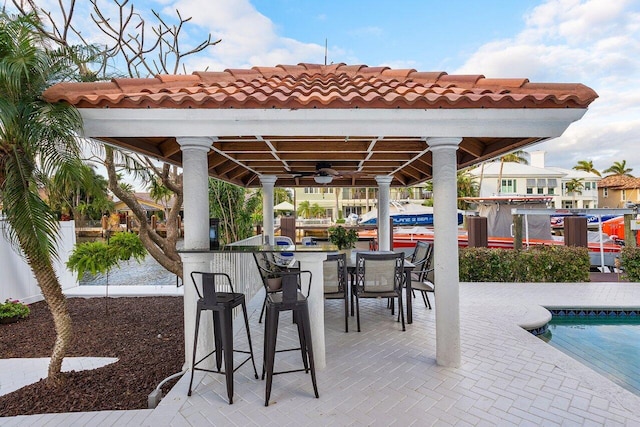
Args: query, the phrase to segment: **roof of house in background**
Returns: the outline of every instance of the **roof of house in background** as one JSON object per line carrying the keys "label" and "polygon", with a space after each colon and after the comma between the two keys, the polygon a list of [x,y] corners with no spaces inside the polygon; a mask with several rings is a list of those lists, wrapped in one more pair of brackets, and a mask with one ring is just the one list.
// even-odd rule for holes
{"label": "roof of house in background", "polygon": [[636,189],[640,188],[640,178],[633,177],[624,175],[610,175],[601,179],[598,183],[598,188],[624,189]]}
{"label": "roof of house in background", "polygon": [[[538,134],[524,129],[522,135],[500,130],[500,124],[506,129],[511,124],[503,120],[484,135],[482,124],[487,111],[520,110],[517,119],[526,119],[536,110],[555,109],[557,117],[572,109],[585,109],[598,96],[593,90],[579,83],[534,83],[525,78],[494,79],[479,75],[450,75],[444,72],[422,72],[411,69],[338,64],[299,64],[224,70],[220,72],[196,72],[190,75],[161,75],[151,78],[125,78],[93,83],[60,83],[45,91],[44,96],[49,102],[65,101],[83,110],[101,110],[105,115],[129,120],[131,113],[118,116],[117,110],[138,111],[138,115],[164,114],[167,110],[189,112],[180,116],[183,122],[203,118],[193,129],[199,131],[210,125],[214,142],[208,158],[210,175],[243,186],[260,186],[259,175],[277,175],[279,186],[314,186],[312,177],[320,162],[329,163],[336,172],[333,186],[376,186],[375,175],[392,175],[394,186],[407,186],[423,182],[432,176],[432,156],[425,137],[443,136],[437,126],[449,126],[447,130],[455,129],[458,122],[462,140],[457,154],[459,167],[465,167],[547,139],[549,134]],[[133,129],[125,136],[123,126],[109,134],[104,130],[91,132],[91,137],[171,163],[181,165],[182,153],[174,135],[152,130],[169,124],[158,118],[154,125],[147,125],[142,134]],[[208,118],[233,115],[253,111],[257,113],[235,120],[246,125],[246,132],[224,133],[223,127]],[[276,120],[288,121],[293,125],[284,131],[271,133],[273,122],[255,124],[256,120],[286,111],[291,113],[279,115]],[[368,111],[369,127],[362,119],[360,125],[349,129],[349,118],[364,110]],[[455,111],[472,109],[485,114],[455,115]],[[409,121],[419,133],[406,134]],[[350,111],[336,114],[327,118],[323,111]],[[292,122],[289,116],[299,118],[302,113],[305,123]],[[375,127],[385,121],[385,134]],[[385,116],[376,113],[385,110]]]}

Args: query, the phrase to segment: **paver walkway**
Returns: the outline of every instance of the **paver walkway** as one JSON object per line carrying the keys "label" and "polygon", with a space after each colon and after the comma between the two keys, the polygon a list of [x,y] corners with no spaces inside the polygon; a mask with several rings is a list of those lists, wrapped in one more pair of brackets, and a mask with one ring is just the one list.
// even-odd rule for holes
{"label": "paver walkway", "polygon": [[[362,333],[353,332],[356,321],[350,321],[351,333],[344,333],[341,301],[326,302],[327,368],[318,372],[320,399],[313,398],[310,376],[300,373],[275,376],[270,407],[264,407],[264,382],[253,378],[251,367],[245,365],[236,372],[234,405],[228,405],[223,376],[197,373],[194,394],[187,398],[188,376],[184,376],[155,410],[40,415],[0,419],[0,425],[42,425],[53,426],[88,425],[206,426],[211,425],[265,426],[344,425],[378,425],[527,426],[640,425],[640,397],[627,391],[523,330],[518,324],[542,313],[537,306],[600,306],[640,307],[640,283],[534,284],[462,283],[460,293],[462,365],[458,368],[439,367],[435,361],[435,310],[425,310],[420,298],[414,300],[414,323],[403,333],[382,300],[365,300],[362,305]],[[262,325],[256,323],[262,298],[259,294],[250,304],[252,334],[259,370],[262,358]],[[291,321],[283,319],[280,324],[279,346],[293,345],[296,337]],[[276,367],[282,369],[299,364],[299,352],[277,354]],[[237,345],[245,342],[242,330],[238,328]]]}

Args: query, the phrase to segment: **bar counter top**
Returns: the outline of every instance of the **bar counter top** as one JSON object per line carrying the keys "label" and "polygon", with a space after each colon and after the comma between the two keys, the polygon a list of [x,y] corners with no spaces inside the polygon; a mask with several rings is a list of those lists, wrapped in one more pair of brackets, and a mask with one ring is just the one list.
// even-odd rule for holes
{"label": "bar counter top", "polygon": [[267,252],[338,252],[338,247],[331,244],[317,244],[315,245],[256,245],[252,246],[226,245],[222,246],[218,249],[190,249],[180,250],[177,252],[186,254],[193,253],[244,253]]}

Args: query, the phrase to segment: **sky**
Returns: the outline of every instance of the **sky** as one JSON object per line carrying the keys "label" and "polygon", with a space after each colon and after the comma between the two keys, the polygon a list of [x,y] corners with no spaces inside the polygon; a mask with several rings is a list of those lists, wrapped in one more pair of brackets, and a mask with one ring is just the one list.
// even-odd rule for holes
{"label": "sky", "polygon": [[[187,72],[207,69],[211,71],[306,62],[321,63],[327,62],[415,69],[419,71],[444,71],[450,74],[481,74],[489,78],[525,77],[534,82],[582,83],[597,91],[599,97],[580,121],[571,125],[561,137],[528,148],[546,152],[546,165],[571,169],[579,160],[591,160],[598,170],[606,169],[616,161],[626,160],[634,175],[640,176],[640,0],[450,0],[446,2],[427,0],[364,1],[346,0],[129,0],[142,15],[149,16],[151,8],[166,17],[174,17],[177,9],[183,17],[193,17],[184,30],[183,48],[188,48],[205,39],[208,33],[222,40],[219,44],[185,60]],[[101,39],[90,27],[82,31],[86,37]],[[55,6],[58,0],[39,0],[38,4]],[[108,9],[111,0],[98,0],[98,4]]]}

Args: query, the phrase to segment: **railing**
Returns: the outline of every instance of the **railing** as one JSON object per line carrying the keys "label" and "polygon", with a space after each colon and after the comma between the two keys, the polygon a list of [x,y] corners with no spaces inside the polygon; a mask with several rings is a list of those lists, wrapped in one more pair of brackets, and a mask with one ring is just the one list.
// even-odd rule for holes
{"label": "railing", "polygon": [[[211,271],[225,273],[230,276],[236,292],[244,293],[248,301],[262,288],[262,280],[257,269],[252,253],[233,253],[221,252],[215,254],[210,264]],[[263,235],[256,235],[240,241],[229,244],[229,246],[251,246],[262,245]]]}

